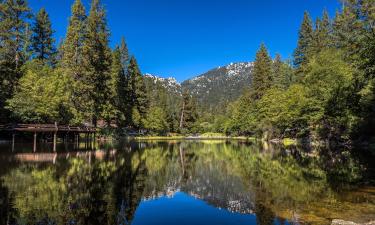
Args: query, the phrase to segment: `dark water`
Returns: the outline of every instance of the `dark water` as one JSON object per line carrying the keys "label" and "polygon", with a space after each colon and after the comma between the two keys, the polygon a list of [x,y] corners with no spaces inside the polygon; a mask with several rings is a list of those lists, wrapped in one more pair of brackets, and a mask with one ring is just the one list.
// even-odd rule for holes
{"label": "dark water", "polygon": [[135,225],[152,224],[184,224],[188,225],[201,224],[231,224],[329,224],[336,218],[358,222],[367,222],[375,219],[375,187],[370,185],[352,186],[347,182],[366,181],[373,172],[367,163],[344,150],[334,151],[323,149],[305,151],[294,147],[282,148],[266,144],[258,144],[236,141],[170,141],[168,142],[128,142],[100,144],[96,145],[96,151],[87,150],[85,145],[59,145],[57,153],[53,153],[49,144],[38,144],[38,152],[32,153],[32,144],[17,144],[13,153],[10,145],[6,143],[0,144],[0,224],[131,224]]}

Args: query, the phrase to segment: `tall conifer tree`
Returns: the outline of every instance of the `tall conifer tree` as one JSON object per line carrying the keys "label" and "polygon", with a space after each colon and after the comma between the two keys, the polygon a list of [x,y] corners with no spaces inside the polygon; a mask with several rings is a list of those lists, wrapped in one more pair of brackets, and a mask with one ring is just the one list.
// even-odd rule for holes
{"label": "tall conifer tree", "polygon": [[358,19],[358,14],[356,6],[350,7],[352,5],[348,3],[349,4],[344,4],[344,7],[341,13],[337,12],[333,24],[333,37],[334,43],[337,48],[340,48],[345,51],[348,58],[352,58],[358,56],[360,49],[360,44],[363,39],[364,33],[362,28],[363,26],[362,21]]}
{"label": "tall conifer tree", "polygon": [[56,51],[54,44],[53,33],[51,22],[48,14],[43,7],[37,14],[36,16],[34,25],[32,29],[33,33],[32,38],[32,50],[35,58],[45,62],[53,63]]}
{"label": "tall conifer tree", "polygon": [[328,47],[332,45],[332,25],[327,11],[325,10],[324,10],[322,19],[319,18],[316,20],[314,34],[313,40],[312,49],[311,48],[312,53],[317,53]]}
{"label": "tall conifer tree", "polygon": [[128,123],[134,126],[139,128],[142,124],[142,120],[147,112],[148,106],[148,100],[145,85],[144,79],[141,73],[136,60],[134,56],[132,56],[129,63],[128,72],[130,90],[129,93],[130,101],[131,115],[128,115]]}
{"label": "tall conifer tree", "polygon": [[74,123],[81,123],[85,118],[83,113],[87,107],[89,100],[85,94],[84,89],[85,85],[83,72],[82,68],[83,60],[83,47],[84,41],[86,37],[86,20],[87,18],[84,6],[80,0],[76,0],[72,6],[71,10],[72,14],[69,20],[69,24],[66,37],[61,46],[59,50],[59,55],[61,58],[59,65],[63,70],[65,75],[69,78],[72,82],[71,98],[70,98],[75,119]]}
{"label": "tall conifer tree", "polygon": [[87,19],[86,37],[83,43],[83,60],[84,80],[85,84],[84,88],[85,94],[90,100],[87,108],[85,108],[86,116],[91,117],[92,122],[96,127],[97,121],[101,116],[106,102],[110,94],[108,83],[111,77],[110,73],[111,69],[111,51],[108,45],[109,43],[109,32],[107,27],[105,11],[98,0],[92,0],[90,13]]}
{"label": "tall conifer tree", "polygon": [[268,53],[266,46],[263,43],[260,48],[256,54],[256,59],[254,63],[253,75],[252,80],[252,98],[253,100],[257,100],[261,98],[267,89],[271,87],[272,83],[272,61]]}
{"label": "tall conifer tree", "polygon": [[306,13],[305,11],[303,20],[299,33],[299,38],[298,42],[297,47],[294,53],[294,65],[298,68],[302,65],[307,62],[307,60],[312,43],[314,35],[313,25],[312,21],[307,11]]}
{"label": "tall conifer tree", "polygon": [[273,86],[280,88],[282,88],[284,87],[283,76],[283,62],[282,62],[280,54],[277,54],[274,60],[272,65],[273,79]]}
{"label": "tall conifer tree", "polygon": [[123,46],[123,41],[121,45],[116,47],[112,54],[112,67],[110,85],[110,91],[111,95],[108,100],[110,105],[105,109],[110,111],[106,113],[110,119],[114,119],[118,127],[122,127],[125,126],[126,113],[128,109],[128,101],[129,97],[127,96],[128,92],[128,85],[126,75],[127,72],[126,63],[124,63],[124,58],[127,53],[127,48]]}
{"label": "tall conifer tree", "polygon": [[0,2],[0,121],[7,121],[8,113],[4,109],[5,101],[12,95],[17,82],[21,75],[21,67],[26,60],[25,51],[25,42],[27,42],[26,27],[27,29],[27,19],[31,16],[27,1],[23,0],[4,0]]}

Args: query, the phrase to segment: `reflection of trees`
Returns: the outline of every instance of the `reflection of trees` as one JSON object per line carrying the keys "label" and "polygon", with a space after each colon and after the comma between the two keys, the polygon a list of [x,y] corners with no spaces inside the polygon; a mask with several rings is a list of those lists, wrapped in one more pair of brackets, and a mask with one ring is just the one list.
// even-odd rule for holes
{"label": "reflection of trees", "polygon": [[[203,200],[215,206],[242,213],[256,213],[258,224],[270,224],[277,218],[282,222],[284,218],[291,219],[296,215],[301,218],[308,218],[310,211],[320,210],[318,217],[311,222],[325,222],[323,218],[332,216],[332,212],[342,216],[338,210],[343,202],[332,189],[330,183],[330,174],[326,172],[329,168],[335,168],[335,164],[323,166],[321,158],[290,147],[287,151],[270,145],[264,151],[256,145],[238,142],[192,142],[121,143],[116,147],[117,153],[116,158],[102,157],[100,161],[93,156],[83,159],[59,159],[55,165],[47,164],[27,164],[5,167],[9,170],[0,171],[0,224],[24,223],[29,224],[46,221],[58,224],[129,224],[133,219],[136,210],[143,199],[151,199],[166,195],[172,196],[176,192],[180,190]],[[359,207],[374,209],[375,198]],[[351,174],[350,170],[344,169],[342,175]],[[104,147],[109,151],[114,147],[108,145]],[[355,165],[355,161],[343,161],[339,162],[351,162]],[[346,156],[346,160],[350,160],[350,156]],[[344,207],[350,209],[351,204]]]}
{"label": "reflection of trees", "polygon": [[[145,187],[145,180],[147,175],[147,171],[146,164],[144,159],[142,159],[143,150],[138,150],[140,151],[133,153],[134,152],[121,154],[121,161],[117,165],[116,170],[113,175],[114,181],[114,198],[116,199],[117,213],[118,211],[117,220],[117,224],[129,224],[133,218],[136,210],[138,206],[141,201],[143,195],[143,191]],[[133,157],[137,157],[136,161]]]}
{"label": "reflection of trees", "polygon": [[0,225],[2,225],[15,224],[15,220],[14,220],[16,212],[16,209],[13,208],[14,197],[10,195],[9,190],[6,186],[4,186],[2,181],[0,179]]}

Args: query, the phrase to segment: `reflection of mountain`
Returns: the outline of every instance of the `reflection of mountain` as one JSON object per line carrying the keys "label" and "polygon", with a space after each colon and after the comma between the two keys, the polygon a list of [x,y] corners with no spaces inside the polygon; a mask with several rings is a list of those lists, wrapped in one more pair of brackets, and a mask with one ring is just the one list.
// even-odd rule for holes
{"label": "reflection of mountain", "polygon": [[[253,198],[252,194],[244,185],[240,177],[239,177],[234,174],[230,174],[225,169],[222,161],[218,161],[214,164],[208,164],[203,161],[203,159],[196,156],[192,153],[188,153],[184,150],[180,148],[179,151],[178,160],[169,162],[168,166],[175,168],[173,164],[178,163],[180,172],[179,174],[170,174],[169,181],[167,186],[163,186],[160,191],[154,189],[145,194],[144,199],[148,200],[166,196],[172,197],[176,193],[182,191],[194,197],[202,200],[218,208],[227,209],[228,211],[247,214],[252,213],[254,208]],[[167,170],[172,171],[169,167]]]}
{"label": "reflection of mountain", "polygon": [[[47,154],[37,160],[29,155],[18,157],[14,155],[1,155],[0,163],[0,224],[16,224],[11,221],[23,221],[28,224],[130,224],[143,200],[150,200],[166,196],[172,197],[179,192],[183,192],[216,207],[243,214],[255,213],[259,224],[269,224],[277,218],[323,224],[330,222],[326,218],[338,217],[342,219],[364,221],[369,218],[358,212],[367,212],[367,215],[375,215],[375,195],[370,195],[370,191],[341,193],[345,198],[338,197],[329,182],[328,174],[319,166],[319,160],[291,151],[291,156],[277,150],[264,152],[259,146],[236,142],[224,142],[220,144],[193,142],[180,142],[120,143],[116,146],[106,146],[106,150],[93,153],[76,154],[61,154],[51,161],[51,155]],[[341,175],[353,168],[353,164],[346,154],[349,170],[342,166],[338,167]]]}

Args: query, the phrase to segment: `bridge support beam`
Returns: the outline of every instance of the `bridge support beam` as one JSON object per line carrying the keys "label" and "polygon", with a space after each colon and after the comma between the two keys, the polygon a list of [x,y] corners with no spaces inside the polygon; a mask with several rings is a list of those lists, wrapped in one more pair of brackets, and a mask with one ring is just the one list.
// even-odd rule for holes
{"label": "bridge support beam", "polygon": [[36,144],[37,138],[37,134],[38,133],[34,132],[34,137],[33,148],[33,152],[36,152],[37,142]]}
{"label": "bridge support beam", "polygon": [[14,152],[15,146],[15,134],[13,131],[12,138],[12,152]]}
{"label": "bridge support beam", "polygon": [[57,132],[54,132],[53,143],[53,151],[56,152],[57,138]]}

